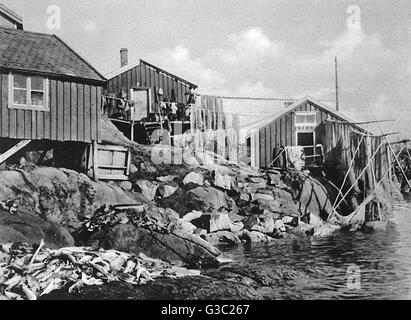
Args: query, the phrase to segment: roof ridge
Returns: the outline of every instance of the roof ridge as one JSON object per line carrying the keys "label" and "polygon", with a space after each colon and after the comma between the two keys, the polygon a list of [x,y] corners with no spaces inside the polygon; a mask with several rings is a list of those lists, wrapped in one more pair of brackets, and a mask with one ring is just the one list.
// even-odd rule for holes
{"label": "roof ridge", "polygon": [[49,36],[51,37],[56,35],[50,33],[46,33],[30,31],[26,30],[14,29],[9,28],[0,26],[0,30],[3,31],[7,31],[21,33],[28,33],[32,34],[43,35]]}

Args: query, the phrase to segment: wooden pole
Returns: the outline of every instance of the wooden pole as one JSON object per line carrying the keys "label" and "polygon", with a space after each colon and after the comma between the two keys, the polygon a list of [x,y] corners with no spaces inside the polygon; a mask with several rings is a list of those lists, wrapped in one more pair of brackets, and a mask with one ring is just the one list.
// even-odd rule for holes
{"label": "wooden pole", "polygon": [[99,177],[98,176],[98,146],[96,141],[95,140],[92,142],[92,146],[93,152],[92,151],[93,157],[92,155],[93,161],[93,176],[95,181],[98,181]]}
{"label": "wooden pole", "polygon": [[336,109],[338,112],[340,108],[339,105],[339,98],[338,77],[338,66],[337,55],[335,58],[335,78],[336,94]]}
{"label": "wooden pole", "polygon": [[[407,177],[407,176],[400,163],[398,157],[393,150],[391,145],[386,137],[384,137],[388,145],[390,150],[393,155],[395,160],[401,171],[410,189],[411,189],[411,184]],[[375,119],[376,120],[377,120],[375,115],[373,111],[369,108],[372,114]],[[378,125],[382,133],[384,134],[384,132],[382,128],[378,122]]]}

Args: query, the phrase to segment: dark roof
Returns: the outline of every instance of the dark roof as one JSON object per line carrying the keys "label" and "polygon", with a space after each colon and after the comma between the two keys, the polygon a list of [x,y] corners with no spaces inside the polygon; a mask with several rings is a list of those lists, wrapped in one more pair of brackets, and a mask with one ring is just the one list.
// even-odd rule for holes
{"label": "dark roof", "polygon": [[58,37],[54,35],[38,33],[12,29],[0,28],[0,68],[58,76],[72,77],[80,79],[99,81],[105,81],[105,78]]}

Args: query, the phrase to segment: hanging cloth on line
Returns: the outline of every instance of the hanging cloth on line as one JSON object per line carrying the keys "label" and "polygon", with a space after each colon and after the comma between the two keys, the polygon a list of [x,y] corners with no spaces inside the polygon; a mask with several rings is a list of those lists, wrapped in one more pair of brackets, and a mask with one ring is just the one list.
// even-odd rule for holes
{"label": "hanging cloth on line", "polygon": [[305,162],[304,149],[302,146],[293,146],[289,147],[285,147],[286,152],[287,154],[287,158],[289,162],[292,166],[298,170],[303,170],[301,169],[305,166]]}

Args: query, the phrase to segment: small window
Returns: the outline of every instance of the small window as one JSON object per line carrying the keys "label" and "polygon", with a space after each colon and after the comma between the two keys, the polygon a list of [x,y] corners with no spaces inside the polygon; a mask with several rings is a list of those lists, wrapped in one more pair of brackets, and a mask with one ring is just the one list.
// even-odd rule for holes
{"label": "small window", "polygon": [[316,126],[316,112],[297,112],[296,115],[296,126]]}
{"label": "small window", "polygon": [[9,73],[9,108],[30,110],[43,111],[49,111],[48,100],[48,79],[43,77],[35,76],[30,76],[18,74],[13,74]]}

